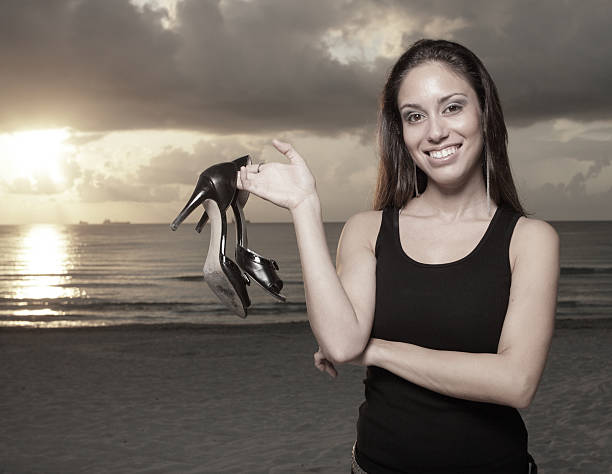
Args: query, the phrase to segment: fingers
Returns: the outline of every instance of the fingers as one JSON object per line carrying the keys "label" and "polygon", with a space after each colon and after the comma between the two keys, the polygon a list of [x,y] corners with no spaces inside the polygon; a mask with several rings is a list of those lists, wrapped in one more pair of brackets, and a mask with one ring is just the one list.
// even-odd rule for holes
{"label": "fingers", "polygon": [[337,372],[334,366],[330,362],[326,360],[322,360],[321,362],[315,362],[315,366],[319,371],[328,373],[331,376],[335,378],[337,376]]}
{"label": "fingers", "polygon": [[317,369],[322,372],[326,371],[326,367],[325,363],[326,361],[322,354],[320,350],[315,353],[314,354],[314,364]]}
{"label": "fingers", "polygon": [[241,190],[244,189],[243,184],[242,186],[241,172],[242,171],[238,170],[236,176],[237,176],[236,187]]}
{"label": "fingers", "polygon": [[322,371],[323,369],[323,360],[325,360],[320,350],[319,350],[313,355],[314,359],[314,363],[317,368]]}
{"label": "fingers", "polygon": [[264,172],[266,164],[264,160],[262,162],[254,164],[250,164],[245,166],[242,166],[239,171],[246,170],[246,172],[245,177],[250,178],[252,178],[252,175],[260,174]]}
{"label": "fingers", "polygon": [[237,188],[243,190],[252,191],[254,190],[253,185],[254,184],[251,178],[254,174],[258,174],[258,168],[259,166],[259,173],[263,167],[263,163],[260,168],[259,164],[252,165],[242,166],[237,173]]}
{"label": "fingers", "polygon": [[297,160],[303,160],[302,158],[292,146],[291,144],[277,140],[278,139],[273,139],[272,142],[273,146],[281,153],[292,161]]}
{"label": "fingers", "polygon": [[328,374],[332,377],[334,378],[337,376],[337,372],[335,368],[332,364],[328,362],[325,369]]}
{"label": "fingers", "polygon": [[337,372],[333,364],[326,359],[320,350],[314,354],[314,364],[317,369],[322,372],[327,372],[330,376],[334,378],[337,376]]}
{"label": "fingers", "polygon": [[241,190],[245,190],[250,191],[250,190],[246,168],[243,165],[237,173],[237,188]]}
{"label": "fingers", "polygon": [[327,361],[325,361],[325,370],[330,376],[334,378],[337,376],[337,372],[334,366],[331,362]]}
{"label": "fingers", "polygon": [[[249,191],[253,190],[253,184],[257,181],[250,181],[253,179],[253,175],[263,173],[265,166],[265,162],[263,162],[242,166],[239,171],[237,179],[237,188],[242,190],[243,189]],[[274,139],[272,142],[276,149],[288,158],[291,162],[300,161],[304,162],[302,158],[294,149],[291,144]]]}

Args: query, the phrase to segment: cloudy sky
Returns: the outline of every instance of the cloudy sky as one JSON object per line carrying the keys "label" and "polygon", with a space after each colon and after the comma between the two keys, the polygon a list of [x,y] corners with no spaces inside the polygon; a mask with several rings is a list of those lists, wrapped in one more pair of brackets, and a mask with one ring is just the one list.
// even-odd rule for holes
{"label": "cloudy sky", "polygon": [[[525,208],[542,219],[612,219],[612,34],[612,11],[608,1],[340,0],[3,0],[0,7],[0,166],[1,222],[8,224],[40,222],[74,223],[83,220],[96,223],[106,218],[136,222],[170,222],[190,194],[199,172],[212,164],[248,153],[256,160],[283,161],[269,143],[274,136],[291,141],[308,162],[316,177],[326,220],[344,221],[353,213],[370,208],[377,167],[375,136],[377,98],[392,63],[407,46],[422,37],[451,39],[463,43],[481,57],[497,83],[509,128],[511,165]],[[289,213],[255,197],[245,210],[252,221],[287,221]]]}

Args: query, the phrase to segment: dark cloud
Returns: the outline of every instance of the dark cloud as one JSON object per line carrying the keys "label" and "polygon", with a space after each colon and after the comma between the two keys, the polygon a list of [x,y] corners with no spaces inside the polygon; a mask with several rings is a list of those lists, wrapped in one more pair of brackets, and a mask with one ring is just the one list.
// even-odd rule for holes
{"label": "dark cloud", "polygon": [[[602,172],[608,173],[612,158],[609,151],[609,143],[610,127],[596,125],[578,131],[579,135],[571,138],[559,130],[576,133],[576,128],[580,128],[580,124],[558,124],[557,131],[552,131],[549,125],[539,124],[519,132],[511,130],[510,155],[517,159],[512,165],[513,169],[521,169],[522,173],[516,174],[519,191],[528,212],[536,212],[537,217],[557,220],[584,219],[609,219],[612,199],[612,190],[609,179],[600,177]],[[556,140],[550,139],[556,135]]]}
{"label": "dark cloud", "polygon": [[93,1],[58,0],[31,3],[15,0],[4,3],[0,26],[0,55],[3,65],[3,87],[0,92],[3,107],[0,112],[0,128],[70,126],[83,130],[174,128],[229,132],[306,128],[334,132],[339,122],[349,127],[362,124],[365,116],[373,114],[377,75],[360,66],[347,67],[331,60],[321,47],[319,35],[340,12],[338,5],[330,9],[327,2],[319,2],[318,8],[303,2],[240,2],[225,9],[223,19],[218,1],[185,1],[178,6],[179,25],[173,30],[163,29],[164,10],[139,9],[124,0]]}
{"label": "dark cloud", "polygon": [[231,140],[202,141],[195,144],[193,152],[189,152],[175,148],[168,148],[162,153],[152,158],[147,165],[141,166],[137,174],[138,181],[149,185],[168,184],[185,184],[194,185],[200,173],[210,166],[218,162],[229,161],[249,153],[255,163],[260,153],[256,144],[247,148]]}
{"label": "dark cloud", "polygon": [[153,186],[139,183],[129,179],[123,179],[111,176],[107,176],[88,170],[83,172],[83,177],[76,186],[81,202],[85,203],[90,202],[165,202],[174,201],[179,199],[179,191],[178,186]]}
{"label": "dark cloud", "polygon": [[110,130],[138,128],[149,125],[163,126],[171,115],[171,105],[176,94],[180,94],[181,80],[173,60],[180,44],[177,35],[160,27],[163,11],[146,8],[138,10],[125,0],[90,1],[86,0],[65,0],[31,1],[9,0],[2,3],[2,13],[0,17],[0,56],[3,66],[3,86],[0,95],[3,105],[0,115],[0,124],[3,128],[18,127],[26,128],[68,126],[83,130]]}
{"label": "dark cloud", "polygon": [[594,140],[580,137],[576,137],[566,141],[548,140],[541,139],[533,142],[531,148],[519,145],[521,152],[521,158],[524,160],[543,158],[567,158],[579,161],[592,162],[597,174],[604,167],[610,164],[610,141]]}
{"label": "dark cloud", "polygon": [[610,220],[609,205],[612,200],[612,187],[605,191],[587,194],[585,186],[585,176],[578,172],[568,184],[562,183],[553,184],[548,182],[538,188],[523,190],[524,202],[529,211],[537,210],[536,217],[552,220]]}
{"label": "dark cloud", "polygon": [[211,165],[223,161],[228,161],[248,153],[256,162],[260,152],[261,145],[254,142],[249,144],[248,149],[236,140],[228,139],[206,141],[202,140],[195,144],[191,152],[176,148],[167,147],[161,154],[155,156],[145,165],[140,166],[135,173],[126,177],[113,168],[107,168],[104,173],[88,170],[82,171],[82,177],[75,185],[76,190],[82,202],[109,202],[113,201],[154,202],[170,202],[186,198],[181,191],[179,185],[194,186],[200,173]]}
{"label": "dark cloud", "polygon": [[592,163],[586,173],[580,172],[576,173],[568,183],[563,185],[563,191],[572,198],[584,200],[588,198],[587,193],[587,183],[588,181],[597,177],[603,168],[609,166],[611,161],[610,157],[601,157],[590,160]]}
{"label": "dark cloud", "polygon": [[[466,2],[443,2],[444,6],[454,6],[453,14],[466,16],[471,26],[456,33],[456,39],[471,48],[482,58],[496,81],[509,122],[519,125],[561,116],[584,120],[610,117],[612,94],[609,85],[612,74],[612,57],[609,53],[612,43],[612,37],[609,33],[612,23],[612,10],[608,1],[596,0],[585,3],[551,0],[534,2],[527,0],[507,2]],[[442,7],[439,1],[429,8]]]}
{"label": "dark cloud", "polygon": [[526,163],[535,163],[547,160],[555,167],[555,162],[561,162],[568,160],[590,163],[589,168],[584,172],[575,173],[568,183],[562,184],[564,192],[571,196],[581,199],[586,196],[586,189],[587,181],[596,179],[603,169],[609,166],[612,162],[609,141],[587,139],[582,137],[576,137],[566,141],[557,141],[537,139],[526,143],[517,143],[509,148],[512,156],[519,155],[521,162]]}
{"label": "dark cloud", "polygon": [[574,2],[542,1],[393,1],[389,0],[299,1],[256,0],[250,1],[184,0],[178,4],[176,27],[164,28],[167,11],[135,7],[126,0],[58,0],[36,1],[4,0],[0,17],[0,59],[3,64],[0,118],[0,129],[70,126],[80,130],[98,131],[155,128],[195,129],[221,133],[256,133],[277,130],[306,130],[321,134],[336,134],[343,130],[371,127],[375,122],[377,97],[391,62],[382,57],[367,65],[356,61],[345,65],[332,57],[322,39],[330,30],[346,33],[347,38],[388,11],[397,18],[405,17],[413,29],[404,34],[404,46],[427,33],[445,32],[444,21],[461,20],[446,35],[466,44],[482,57],[496,79],[510,123],[525,124],[559,115],[584,120],[609,116],[612,97],[608,84],[612,75],[611,34],[612,12],[607,1]]}

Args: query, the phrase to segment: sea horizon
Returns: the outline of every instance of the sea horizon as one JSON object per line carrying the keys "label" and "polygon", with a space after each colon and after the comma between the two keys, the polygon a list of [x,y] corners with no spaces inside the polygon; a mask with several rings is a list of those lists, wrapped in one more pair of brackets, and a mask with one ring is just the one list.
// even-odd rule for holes
{"label": "sea horizon", "polygon": [[[101,221],[78,221],[76,222],[38,222],[16,223],[1,223],[0,227],[43,225],[63,225],[67,226],[78,225],[108,225]],[[536,216],[532,216],[537,219],[544,220],[549,223],[582,222],[582,223],[595,222],[612,222],[612,219],[544,219]],[[170,222],[123,221],[117,221],[111,220],[110,224],[115,225],[165,225],[170,226]],[[248,224],[293,224],[293,221],[254,221],[247,219]],[[324,220],[323,224],[344,224],[347,220]],[[195,226],[196,220],[188,220],[181,224],[187,226],[191,225]],[[232,222],[231,216],[228,216],[228,223]]]}
{"label": "sea horizon", "polygon": [[[208,248],[209,227],[198,235],[189,222],[173,233],[167,224],[36,224],[0,225],[0,250],[6,258],[0,265],[0,327],[89,327],[140,324],[199,325],[249,325],[307,321],[306,307],[301,269],[292,222],[254,223],[248,225],[249,248],[278,262],[287,302],[278,302],[253,282],[248,290],[252,303],[245,320],[231,314],[218,300],[203,281],[202,268]],[[559,327],[605,327],[612,318],[612,221],[548,221],[558,230],[561,240],[561,274],[556,318]],[[333,262],[343,222],[324,222],[327,242]],[[235,225],[228,223],[227,255],[233,258]]]}

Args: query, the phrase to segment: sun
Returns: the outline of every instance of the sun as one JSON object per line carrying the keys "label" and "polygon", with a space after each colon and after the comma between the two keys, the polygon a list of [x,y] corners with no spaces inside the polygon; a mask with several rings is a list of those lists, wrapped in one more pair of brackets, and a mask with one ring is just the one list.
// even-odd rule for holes
{"label": "sun", "polygon": [[33,181],[37,181],[41,179],[49,179],[58,184],[65,180],[61,170],[61,159],[63,154],[69,151],[70,147],[65,142],[71,133],[66,129],[49,129],[47,130],[35,130],[10,133],[0,135],[0,159],[3,165],[4,172],[14,179],[23,178]]}

